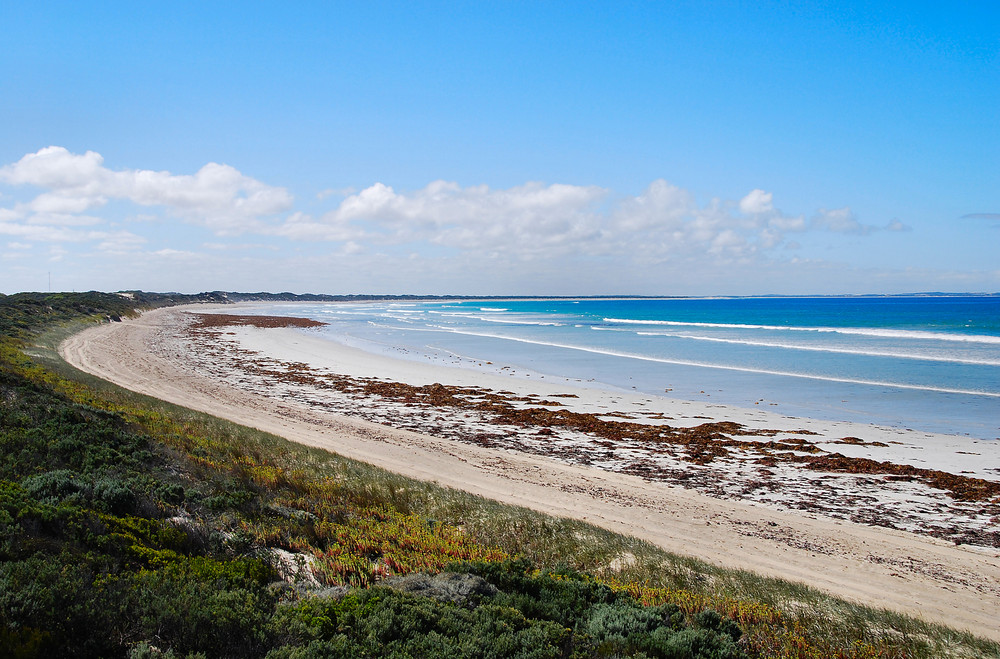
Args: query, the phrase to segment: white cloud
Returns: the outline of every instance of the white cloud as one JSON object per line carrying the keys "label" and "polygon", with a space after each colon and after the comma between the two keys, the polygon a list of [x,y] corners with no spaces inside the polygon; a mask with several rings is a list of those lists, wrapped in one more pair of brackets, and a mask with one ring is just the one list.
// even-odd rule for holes
{"label": "white cloud", "polygon": [[324,217],[327,221],[340,222],[363,219],[386,224],[402,223],[419,226],[437,228],[461,224],[487,226],[501,222],[510,224],[549,223],[553,217],[564,219],[587,208],[606,194],[606,190],[593,186],[529,183],[506,190],[494,190],[484,185],[462,188],[456,183],[439,180],[412,194],[397,194],[392,187],[377,183],[345,199],[336,210]]}
{"label": "white cloud", "polygon": [[755,191],[743,199],[743,207],[759,211],[759,215],[749,219],[733,213],[740,204],[712,198],[706,205],[698,205],[690,192],[657,179],[640,195],[620,201],[613,214],[612,232],[616,239],[613,253],[647,264],[671,262],[694,263],[706,257],[715,262],[745,259],[780,244],[784,239],[780,226],[771,226],[770,218],[780,222],[784,217],[772,207],[770,193]]}
{"label": "white cloud", "polygon": [[146,242],[144,238],[126,231],[105,231],[57,226],[12,223],[0,223],[0,235],[7,235],[30,241],[52,244],[51,250],[63,244],[77,244],[91,242],[99,242],[99,249],[106,250],[123,251],[133,249],[139,245]]}
{"label": "white cloud", "polygon": [[327,241],[348,244],[345,254],[384,249],[392,245],[433,245],[489,258],[511,261],[551,258],[566,255],[617,259],[629,263],[695,262],[704,257],[722,263],[728,260],[752,258],[784,245],[786,233],[820,230],[867,232],[848,209],[821,212],[810,225],[803,216],[787,216],[775,207],[773,194],[756,188],[738,201],[712,200],[700,206],[690,192],[659,178],[638,195],[608,201],[609,191],[595,186],[531,183],[506,189],[495,189],[485,185],[463,187],[454,182],[434,181],[421,190],[400,193],[381,181],[347,197],[333,210],[318,218],[297,212],[266,232],[299,241]]}
{"label": "white cloud", "polygon": [[106,204],[106,197],[88,197],[50,193],[44,193],[39,195],[25,207],[31,211],[37,213],[69,214],[82,213],[92,208]]}
{"label": "white cloud", "polygon": [[870,234],[874,227],[860,224],[853,211],[848,207],[832,210],[820,209],[812,220],[813,227],[819,228],[838,233],[865,235]]}
{"label": "white cloud", "polygon": [[202,243],[202,248],[220,251],[239,251],[260,249],[264,249],[277,252],[279,248],[275,245],[266,243],[237,243],[215,242]]}
{"label": "white cloud", "polygon": [[63,227],[39,226],[10,222],[0,223],[0,235],[12,236],[35,242],[82,242],[87,240],[87,232]]}
{"label": "white cloud", "polygon": [[54,245],[49,248],[49,256],[48,260],[51,262],[59,262],[70,252],[60,245]]}
{"label": "white cloud", "polygon": [[0,168],[0,181],[15,185],[30,185],[47,189],[24,207],[26,212],[62,215],[78,214],[104,205],[111,199],[123,199],[142,206],[160,206],[187,220],[203,224],[220,233],[237,233],[253,227],[259,218],[283,212],[291,208],[293,201],[291,194],[283,188],[270,186],[245,175],[227,164],[208,163],[193,175],[176,175],[163,171],[141,170],[112,170],[104,167],[102,155],[90,150],[82,155],[72,153],[63,147],[51,146],[26,155],[17,162]]}
{"label": "white cloud", "polygon": [[104,238],[98,245],[98,249],[103,252],[116,253],[118,254],[122,253],[135,251],[139,249],[148,242],[146,238],[137,235],[126,231],[117,231],[119,232],[107,233],[102,236],[95,235],[91,238]]}
{"label": "white cloud", "polygon": [[108,170],[103,168],[103,157],[92,151],[88,151],[83,155],[72,154],[63,147],[52,146],[41,149],[35,153],[25,155],[16,163],[0,168],[0,180],[17,185],[28,184],[43,188],[60,189],[85,188],[105,175]]}
{"label": "white cloud", "polygon": [[423,242],[460,249],[495,251],[521,250],[525,254],[597,238],[593,206],[607,194],[605,190],[594,186],[530,183],[508,189],[493,189],[484,185],[463,188],[454,182],[436,181],[413,193],[398,193],[391,187],[379,182],[343,200],[337,208],[318,219],[299,213],[292,215],[272,233],[299,240],[323,240],[362,243],[398,244]]}
{"label": "white cloud", "polygon": [[353,241],[347,241],[341,249],[341,254],[348,255],[355,255],[364,253],[366,251],[364,247],[358,243]]}
{"label": "white cloud", "polygon": [[681,225],[684,219],[696,211],[697,207],[693,197],[690,193],[659,178],[650,184],[642,194],[620,202],[614,218],[615,230],[620,231],[642,231],[646,230],[675,228]]}
{"label": "white cloud", "polygon": [[731,229],[726,229],[721,231],[712,238],[710,242],[709,253],[715,254],[732,253],[737,253],[743,251],[748,241],[742,235]]}
{"label": "white cloud", "polygon": [[26,224],[45,226],[95,226],[104,223],[103,219],[99,217],[89,215],[65,213],[53,212],[41,212],[27,215]]}
{"label": "white cloud", "polygon": [[146,223],[157,222],[162,219],[160,216],[148,213],[137,213],[129,216],[127,220],[131,222]]}
{"label": "white cloud", "polygon": [[760,227],[767,227],[764,233],[766,242],[776,244],[781,241],[783,232],[795,232],[807,230],[807,226],[803,216],[787,216],[773,205],[773,193],[767,192],[761,189],[754,189],[739,201],[738,206],[741,213],[750,217],[751,226]]}
{"label": "white cloud", "polygon": [[772,212],[774,209],[772,202],[773,194],[760,189],[754,189],[739,201],[739,207],[742,213],[753,215]]}
{"label": "white cloud", "polygon": [[151,206],[156,205],[165,206],[192,218],[203,219],[210,227],[239,228],[239,221],[280,213],[292,207],[292,197],[285,189],[269,186],[242,174],[231,166],[209,162],[193,176],[180,176],[147,170],[116,172],[110,189],[113,196],[129,199],[141,205]]}
{"label": "white cloud", "polygon": [[265,229],[264,232],[294,240],[311,241],[323,241],[340,242],[364,238],[367,234],[365,229],[334,220],[330,221],[323,221],[301,212],[290,214],[280,226]]}
{"label": "white cloud", "polygon": [[171,259],[185,260],[195,257],[200,257],[201,255],[192,251],[182,250],[178,250],[170,248],[165,248],[151,252],[151,255]]}

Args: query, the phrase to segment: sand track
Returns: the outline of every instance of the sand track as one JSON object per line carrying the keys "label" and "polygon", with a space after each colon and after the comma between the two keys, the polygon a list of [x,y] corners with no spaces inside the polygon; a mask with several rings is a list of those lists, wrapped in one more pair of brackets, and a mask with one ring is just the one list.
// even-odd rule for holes
{"label": "sand track", "polygon": [[555,515],[584,520],[614,531],[637,536],[671,551],[718,564],[802,582],[843,598],[898,611],[1000,641],[1000,554],[953,545],[931,538],[715,499],[684,489],[646,482],[640,478],[581,467],[512,452],[487,449],[330,414],[248,393],[211,378],[194,376],[184,365],[162,357],[156,345],[177,326],[177,308],[149,312],[135,320],[98,326],[72,336],[60,346],[60,355],[73,366],[135,391],[376,465],[403,474]]}

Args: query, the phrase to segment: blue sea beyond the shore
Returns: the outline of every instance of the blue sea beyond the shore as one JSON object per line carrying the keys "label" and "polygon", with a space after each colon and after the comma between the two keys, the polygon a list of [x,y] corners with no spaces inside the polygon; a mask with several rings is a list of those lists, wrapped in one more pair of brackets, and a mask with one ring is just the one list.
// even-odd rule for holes
{"label": "blue sea beyond the shore", "polygon": [[597,386],[748,408],[756,407],[787,415],[850,421],[991,439],[1000,438],[1000,297],[979,296],[895,297],[513,300],[260,305],[255,312],[310,317],[330,324],[318,331],[331,340],[396,358],[452,362],[496,372],[506,366],[522,377],[566,378]]}

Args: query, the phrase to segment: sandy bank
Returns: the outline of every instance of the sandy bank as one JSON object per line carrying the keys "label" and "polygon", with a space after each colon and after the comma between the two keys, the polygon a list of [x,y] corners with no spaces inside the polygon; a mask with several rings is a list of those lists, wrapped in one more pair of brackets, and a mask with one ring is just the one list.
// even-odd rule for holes
{"label": "sandy bank", "polygon": [[[712,497],[669,484],[518,451],[490,448],[420,432],[410,432],[330,412],[331,406],[288,394],[288,382],[263,393],[251,380],[243,387],[229,364],[218,362],[216,374],[206,370],[216,358],[201,361],[177,335],[183,326],[182,310],[170,309],[147,313],[137,320],[91,328],[67,340],[59,351],[70,364],[134,390],[388,468],[397,472],[553,514],[580,519],[649,540],[666,549],[720,564],[807,583],[839,596],[900,611],[1000,640],[995,612],[1000,608],[1000,559],[996,552],[961,547],[930,537]],[[312,343],[308,336],[283,330],[242,329],[227,336],[244,350],[252,350],[279,362],[306,362],[348,374],[422,383],[473,378],[470,384],[544,396],[573,392],[572,405],[649,418],[667,414],[675,424],[694,424],[722,412],[707,405],[697,410],[672,408],[668,401],[613,392],[566,388],[571,382],[545,383],[495,374],[496,380],[441,366],[383,360],[345,350],[332,357],[327,347]],[[919,437],[894,432],[884,446],[838,446],[846,451],[882,451],[896,460],[931,460],[911,453],[932,450],[955,471],[974,470],[984,478],[997,461],[973,453],[961,438]],[[873,429],[797,419],[793,430],[805,429],[832,443],[864,431],[867,444],[874,444]],[[764,412],[746,411],[739,421],[751,427],[772,428],[783,421]]]}

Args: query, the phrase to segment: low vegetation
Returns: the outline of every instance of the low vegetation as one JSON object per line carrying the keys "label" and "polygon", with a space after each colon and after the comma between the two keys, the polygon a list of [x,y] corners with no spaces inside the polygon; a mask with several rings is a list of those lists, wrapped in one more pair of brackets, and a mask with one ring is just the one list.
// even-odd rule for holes
{"label": "low vegetation", "polygon": [[199,298],[134,294],[130,297],[92,294],[0,296],[0,656],[406,657],[915,657],[1000,656],[998,645],[900,616],[835,600],[803,586],[709,566],[576,521],[553,518],[418,481],[125,391],[69,368],[52,351],[59,338],[86,321],[115,321],[147,306],[192,301]]}

